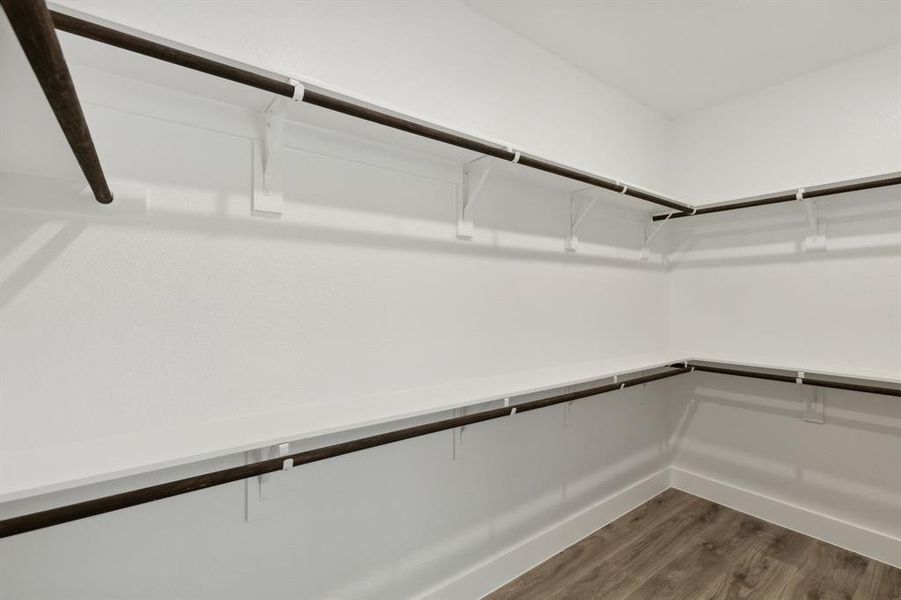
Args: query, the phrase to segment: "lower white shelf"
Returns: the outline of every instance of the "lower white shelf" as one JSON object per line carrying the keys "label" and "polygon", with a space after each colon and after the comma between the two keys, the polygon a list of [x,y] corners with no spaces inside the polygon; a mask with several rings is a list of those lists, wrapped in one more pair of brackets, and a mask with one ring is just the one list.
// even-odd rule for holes
{"label": "lower white shelf", "polygon": [[839,371],[830,368],[788,367],[756,362],[678,356],[665,353],[651,353],[604,359],[540,370],[519,372],[428,387],[300,407],[286,411],[244,415],[226,420],[211,421],[178,428],[102,437],[67,445],[46,446],[25,452],[6,452],[0,458],[0,503],[182,465],[292,441],[297,441],[451,410],[584,383],[688,361],[711,362],[723,367],[801,371],[808,377],[850,378],[892,387],[901,386],[901,374],[882,371]]}

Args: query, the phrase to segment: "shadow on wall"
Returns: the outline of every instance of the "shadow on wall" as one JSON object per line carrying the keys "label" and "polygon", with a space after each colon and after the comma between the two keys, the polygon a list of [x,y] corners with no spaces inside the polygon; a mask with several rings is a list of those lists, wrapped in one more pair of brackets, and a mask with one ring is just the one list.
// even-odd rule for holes
{"label": "shadow on wall", "polygon": [[4,308],[46,268],[54,262],[71,244],[75,242],[89,225],[75,222],[65,223],[41,220],[30,222],[26,219],[3,219],[8,221],[8,226],[1,227],[0,244],[0,299],[0,309]]}
{"label": "shadow on wall", "polygon": [[[95,105],[89,105],[89,120],[110,179],[149,189],[150,202],[146,217],[128,217],[116,204],[98,210],[86,196],[73,193],[72,183],[32,176],[4,174],[0,206],[48,211],[28,214],[9,227],[26,238],[50,221],[85,230],[89,227],[124,228],[226,238],[353,246],[368,249],[450,254],[482,258],[650,269],[726,264],[750,264],[787,259],[822,260],[836,255],[858,257],[897,252],[901,244],[892,238],[855,246],[854,235],[896,234],[901,228],[901,200],[893,187],[822,200],[829,223],[829,252],[803,256],[799,244],[806,228],[801,207],[794,204],[667,222],[651,244],[655,252],[649,262],[639,260],[645,233],[644,212],[635,210],[635,221],[619,219],[600,202],[587,216],[578,235],[583,242],[576,254],[562,251],[570,220],[570,199],[565,191],[491,175],[474,205],[475,242],[455,240],[456,205],[462,182],[461,165],[348,136],[304,126],[292,127],[294,137],[307,129],[307,149],[289,148],[280,158],[279,171],[286,198],[286,214],[278,221],[249,215],[253,157],[251,139]],[[4,303],[64,246],[64,239],[73,244],[71,229],[28,267],[18,264],[14,283],[0,299]],[[865,214],[852,214],[857,205],[880,205]],[[64,188],[71,195],[69,212],[65,213]],[[668,236],[673,240],[671,256],[665,257]],[[7,242],[1,261],[13,251]]]}
{"label": "shadow on wall", "polygon": [[[483,210],[476,223],[476,239],[472,242],[457,240],[454,231],[456,188],[455,184],[430,182],[399,198],[386,192],[384,201],[370,193],[367,198],[347,192],[354,201],[325,206],[320,203],[308,203],[306,193],[286,197],[286,214],[282,220],[249,216],[249,197],[234,190],[204,190],[174,189],[166,182],[151,184],[149,214],[145,217],[115,216],[115,208],[101,207],[113,216],[100,216],[94,206],[87,206],[81,215],[77,208],[58,213],[60,188],[70,191],[72,206],[93,201],[74,193],[76,186],[69,182],[12,174],[2,174],[2,196],[16,196],[13,209],[5,210],[0,256],[3,278],[0,284],[0,306],[5,306],[86,231],[107,232],[118,238],[133,232],[157,232],[160,239],[168,235],[202,236],[211,241],[231,239],[237,242],[260,240],[305,245],[340,245],[374,250],[456,255],[481,259],[548,262],[561,265],[612,266],[643,270],[660,270],[659,261],[639,261],[641,226],[619,222],[612,232],[604,223],[586,224],[580,253],[563,252],[564,229],[558,224],[569,217],[561,203],[524,201],[526,190],[508,191],[494,195],[492,210]],[[373,214],[370,207],[391,204],[392,212]],[[117,257],[108,254],[97,259],[116,261]],[[591,239],[604,238],[603,244],[591,244]],[[31,204],[32,210],[18,210]],[[46,202],[52,209],[41,209]]]}

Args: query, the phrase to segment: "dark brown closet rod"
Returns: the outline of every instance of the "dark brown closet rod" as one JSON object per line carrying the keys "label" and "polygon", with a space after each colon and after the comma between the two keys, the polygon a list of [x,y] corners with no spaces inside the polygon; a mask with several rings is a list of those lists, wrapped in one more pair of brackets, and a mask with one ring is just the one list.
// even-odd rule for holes
{"label": "dark brown closet rod", "polygon": [[[798,190],[791,190],[756,199],[730,202],[712,206],[699,208],[693,213],[679,212],[653,216],[654,221],[693,216],[748,208],[788,202],[798,201]],[[855,183],[843,184],[805,189],[803,193],[803,198],[808,199],[863,190],[896,185],[901,185],[901,176],[893,175]]]}
{"label": "dark brown closet rod", "polygon": [[0,0],[8,19],[84,175],[98,202],[105,204],[112,202],[113,197],[106,180],[69,71],[57,37],[51,17],[43,0]]}
{"label": "dark brown closet rod", "polygon": [[689,369],[680,365],[664,371],[591,388],[477,413],[410,427],[294,454],[190,477],[174,481],[7,519],[0,521],[0,538],[11,536],[171,497],[282,470],[284,460],[293,459],[293,467],[459,427],[509,416],[643,384],[688,372]]}
{"label": "dark brown closet rod", "polygon": [[796,372],[788,374],[771,373],[707,365],[689,362],[670,365],[674,367],[687,367],[693,370],[750,378],[760,379],[819,387],[847,390],[851,391],[901,397],[901,388],[894,388],[851,382],[842,382],[810,377],[798,377]]}
{"label": "dark brown closet rod", "polygon": [[[690,205],[639,189],[527,155],[521,155],[504,147],[434,128],[388,113],[357,104],[314,90],[306,89],[301,101],[323,108],[494,157],[591,185],[624,194],[678,211],[692,211]],[[53,22],[57,29],[143,55],[287,97],[294,97],[295,87],[291,83],[227,64],[55,11],[51,11]]]}
{"label": "dark brown closet rod", "polygon": [[851,381],[832,381],[819,378],[797,377],[798,372],[770,373],[691,362],[672,364],[665,371],[550,397],[473,414],[410,427],[251,464],[212,472],[183,479],[7,519],[0,521],[0,538],[11,536],[130,507],[282,470],[284,460],[289,459],[297,466],[459,427],[496,419],[614,391],[694,371],[699,371],[797,384],[901,397],[901,389],[864,384]]}

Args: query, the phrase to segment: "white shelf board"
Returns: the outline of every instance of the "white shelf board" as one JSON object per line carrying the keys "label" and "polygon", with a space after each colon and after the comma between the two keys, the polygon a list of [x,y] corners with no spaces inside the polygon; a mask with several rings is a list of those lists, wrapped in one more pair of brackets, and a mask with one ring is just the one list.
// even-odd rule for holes
{"label": "white shelf board", "polygon": [[248,415],[184,427],[93,439],[71,444],[45,447],[24,452],[10,452],[0,455],[0,502],[13,500],[185,464],[285,442],[294,441],[500,400],[509,397],[549,390],[670,364],[675,359],[666,353],[617,357],[545,369],[518,372],[434,386],[301,407],[285,411]]}
{"label": "white shelf board", "polygon": [[901,371],[895,371],[880,369],[848,368],[829,363],[806,360],[799,360],[784,364],[774,364],[758,357],[750,357],[737,354],[733,355],[719,355],[715,358],[700,355],[696,355],[688,361],[709,362],[718,363],[725,367],[770,369],[788,371],[803,371],[806,377],[824,376],[829,377],[865,379],[877,386],[881,383],[901,385]]}
{"label": "white shelf board", "polygon": [[734,356],[714,358],[700,356],[686,359],[684,354],[661,352],[607,358],[545,369],[510,373],[488,377],[301,407],[285,411],[247,415],[179,428],[92,439],[72,444],[45,447],[24,452],[10,452],[0,455],[0,503],[186,464],[286,442],[302,440],[481,404],[521,395],[562,388],[633,372],[660,367],[689,360],[712,362],[727,366],[802,371],[809,375],[865,379],[874,384],[901,385],[901,373],[885,370],[863,369],[840,369],[832,365],[799,362],[789,366]]}
{"label": "white shelf board", "polygon": [[[273,99],[273,94],[73,35],[60,31],[59,38],[78,89],[80,81],[79,71],[85,69],[156,86],[192,96],[262,113]],[[300,102],[289,102],[287,117],[291,121],[356,137],[462,165],[479,157],[478,153]],[[496,171],[504,177],[517,179],[526,183],[567,193],[590,187],[584,183],[497,159]],[[603,202],[615,208],[632,210],[647,215],[661,210],[661,206],[597,187]],[[369,104],[376,109],[394,113],[432,127],[484,139],[478,132],[462,132],[454,126],[417,119],[391,107],[378,106],[364,98],[354,97],[354,103]],[[628,185],[656,193],[639,182],[627,181]],[[516,150],[535,156],[541,154],[520,146],[514,146]],[[591,173],[612,180],[618,179],[615,175]],[[589,171],[575,164],[573,169]],[[241,65],[250,70],[257,70],[247,65]],[[500,146],[506,142],[494,141]]]}

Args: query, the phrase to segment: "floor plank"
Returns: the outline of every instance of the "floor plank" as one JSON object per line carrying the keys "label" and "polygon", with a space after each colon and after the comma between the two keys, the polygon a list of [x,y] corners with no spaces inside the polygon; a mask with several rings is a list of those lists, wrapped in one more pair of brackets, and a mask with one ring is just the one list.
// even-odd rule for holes
{"label": "floor plank", "polygon": [[851,600],[856,592],[864,574],[870,565],[870,560],[862,556],[844,549],[833,546],[817,540],[812,546],[796,578],[791,579],[776,597],[782,600]]}
{"label": "floor plank", "polygon": [[536,567],[490,596],[491,600],[514,600],[526,592],[535,597],[547,597],[559,586],[559,582],[575,579],[581,576],[582,572],[642,537],[649,528],[653,529],[698,502],[696,498],[673,489],[669,489],[624,516],[573,545]]}
{"label": "floor plank", "polygon": [[668,519],[655,529],[656,535],[643,535],[603,560],[582,570],[582,575],[577,579],[558,583],[549,595],[544,596],[548,600],[569,600],[581,598],[623,598],[641,585],[671,559],[668,548],[692,544],[709,528],[718,524],[725,514],[724,507],[698,499],[688,509]]}
{"label": "floor plank", "polygon": [[767,600],[775,590],[783,589],[793,578],[797,577],[798,567],[814,542],[811,538],[750,516],[745,515],[743,526],[748,533],[747,542],[729,554],[729,566],[726,573],[712,592],[707,597],[711,600]]}
{"label": "floor plank", "polygon": [[901,570],[685,493],[670,489],[487,596],[485,600],[770,600],[901,600]]}
{"label": "floor plank", "polygon": [[852,600],[901,600],[901,570],[872,560]]}
{"label": "floor plank", "polygon": [[[719,586],[727,571],[729,564],[727,554],[733,543],[743,544],[747,537],[742,535],[741,514],[723,511],[722,517],[717,525],[705,529],[704,535],[672,553],[675,557],[666,563],[639,587],[624,597],[627,600],[691,600],[708,597],[713,590]],[[743,538],[739,541],[735,536]]]}

